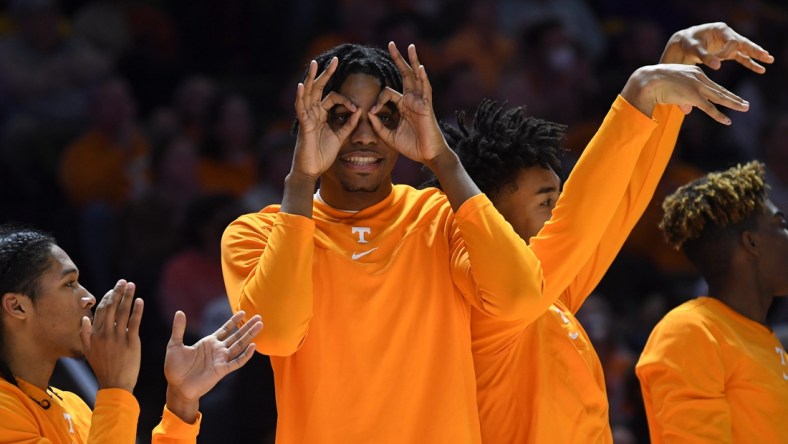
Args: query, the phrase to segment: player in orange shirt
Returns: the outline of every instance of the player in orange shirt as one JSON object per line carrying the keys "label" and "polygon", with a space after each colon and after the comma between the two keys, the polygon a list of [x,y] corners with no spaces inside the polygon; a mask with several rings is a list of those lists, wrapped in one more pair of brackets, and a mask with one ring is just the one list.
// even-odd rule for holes
{"label": "player in orange shirt", "polygon": [[[612,442],[602,366],[585,331],[574,315],[604,274],[647,205],[668,162],[684,115],[679,107],[698,106],[721,123],[730,123],[715,109],[707,107],[707,87],[727,95],[724,89],[710,81],[697,67],[663,64],[636,70],[619,96],[599,131],[587,147],[560,194],[561,184],[559,177],[564,126],[527,116],[524,107],[507,110],[493,102],[483,102],[477,110],[471,127],[459,116],[460,129],[444,125],[449,142],[458,152],[469,174],[523,239],[529,240],[529,245],[540,260],[545,276],[544,296],[550,299],[560,295],[549,310],[529,325],[522,322],[502,322],[473,310],[471,324],[481,426],[483,442]],[[771,60],[767,53],[723,24],[707,24],[679,32],[669,42],[661,63],[695,63],[707,52],[718,56],[717,64],[707,57],[702,60],[714,67],[734,55],[719,56],[718,51],[727,44],[767,62]],[[742,111],[737,101],[724,101],[724,105]],[[761,73],[763,68],[748,63],[743,64]],[[589,189],[594,191],[594,199],[588,199]]]}
{"label": "player in orange shirt", "polygon": [[[134,298],[135,285],[122,280],[101,300],[93,317],[91,310],[97,300],[78,282],[79,270],[53,238],[38,231],[5,226],[0,228],[0,442],[81,443],[135,443],[139,407],[132,393],[140,367],[140,348],[139,329],[144,301]],[[243,317],[240,313],[233,317],[217,332],[202,339],[193,346],[185,346],[182,341],[187,318],[179,311],[175,316],[171,338],[167,346],[164,369],[168,384],[166,402],[162,421],[153,432],[153,443],[195,442],[200,422],[199,399],[226,375],[245,364],[253,353],[252,338],[262,327],[259,317],[255,317],[233,334],[232,327]],[[96,376],[99,387],[94,412],[75,394],[50,387],[49,381],[59,357],[86,357]]]}
{"label": "player in orange shirt", "polygon": [[712,173],[681,187],[664,200],[664,213],[660,226],[668,243],[681,250],[702,274],[708,285],[708,294],[682,304],[667,314],[655,327],[637,364],[636,372],[641,384],[652,443],[787,443],[788,435],[785,419],[788,415],[788,358],[784,349],[766,323],[767,312],[774,297],[788,295],[788,274],[784,271],[788,260],[788,224],[783,213],[768,199],[763,163],[752,162],[723,171]]}
{"label": "player in orange shirt", "polygon": [[[266,326],[256,340],[260,352],[270,355],[274,372],[278,414],[277,443],[420,442],[480,443],[469,321],[471,305],[501,320],[531,319],[551,304],[541,296],[542,274],[536,258],[470,179],[453,151],[447,146],[432,109],[431,85],[412,45],[408,49],[409,64],[391,42],[388,53],[380,49],[348,44],[331,49],[311,63],[304,84],[298,84],[296,102],[298,133],[291,170],[285,182],[283,203],[243,217],[230,224],[222,240],[223,272],[232,309],[261,315]],[[439,179],[446,193],[391,184],[391,173],[399,153],[428,166]]]}

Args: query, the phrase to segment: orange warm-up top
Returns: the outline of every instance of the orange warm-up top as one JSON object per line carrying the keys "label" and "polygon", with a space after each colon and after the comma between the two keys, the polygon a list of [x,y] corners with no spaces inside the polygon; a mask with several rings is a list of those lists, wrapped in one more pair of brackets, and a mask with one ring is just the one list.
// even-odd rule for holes
{"label": "orange warm-up top", "polygon": [[[139,406],[133,394],[123,389],[102,389],[97,392],[95,407],[93,411],[74,393],[51,388],[51,395],[17,377],[18,387],[0,377],[0,443],[73,444],[135,444]],[[194,424],[186,424],[165,407],[162,420],[153,433],[153,444],[195,443],[201,420],[200,414]],[[36,400],[49,402],[49,408],[45,409]]]}
{"label": "orange warm-up top", "polygon": [[521,322],[502,322],[476,311],[472,313],[472,337],[477,380],[479,409],[483,441],[490,443],[612,443],[604,378],[601,363],[586,333],[574,315],[608,269],[628,235],[649,202],[671,155],[684,114],[674,106],[657,106],[650,119],[619,96],[596,134],[583,153],[565,185],[551,219],[530,243],[544,270],[545,286],[542,294],[548,299],[560,298],[531,325]]}
{"label": "orange warm-up top", "polygon": [[788,356],[773,332],[765,326],[739,314],[719,300],[709,297],[701,297],[682,304],[667,314],[654,329],[636,367],[636,372],[641,384],[652,443],[744,443],[777,444],[788,443]]}
{"label": "orange warm-up top", "polygon": [[483,194],[469,199],[454,214],[444,194],[435,189],[419,190],[397,184],[383,201],[354,213],[334,209],[315,199],[313,219],[279,212],[277,205],[238,219],[226,230],[222,243],[223,268],[230,302],[234,310],[244,309],[248,317],[260,313],[266,326],[255,339],[258,351],[270,355],[274,372],[278,412],[277,443],[382,443],[425,442],[480,443],[480,436],[469,326],[471,305],[498,318],[533,320],[553,302],[541,296],[542,270],[534,255]]}

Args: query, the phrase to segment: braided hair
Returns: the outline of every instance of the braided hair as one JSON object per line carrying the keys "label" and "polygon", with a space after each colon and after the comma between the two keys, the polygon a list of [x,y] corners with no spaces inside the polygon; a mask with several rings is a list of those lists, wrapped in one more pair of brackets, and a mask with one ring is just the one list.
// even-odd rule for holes
{"label": "braided hair", "polygon": [[[366,74],[377,78],[383,87],[387,86],[401,93],[403,90],[401,74],[387,51],[377,47],[346,43],[328,50],[315,57],[318,76],[326,69],[333,58],[337,57],[339,63],[335,71],[324,88],[323,93],[323,98],[330,92],[338,90],[350,74]],[[292,128],[292,133],[296,134],[298,130],[298,122],[296,118]],[[303,77],[306,78],[309,72],[308,66]]]}
{"label": "braided hair", "polygon": [[[57,244],[54,238],[42,232],[28,228],[21,228],[10,225],[2,225],[0,229],[0,297],[7,293],[21,293],[34,300],[40,292],[40,278],[50,265],[52,247]],[[0,376],[16,385],[16,380],[4,360],[2,354],[4,347],[2,337],[3,327],[0,322]]]}
{"label": "braided hair", "polygon": [[[525,106],[504,110],[504,106],[496,101],[485,99],[478,106],[474,114],[472,125],[468,126],[465,122],[465,114],[462,110],[456,114],[458,127],[441,122],[440,124],[448,143],[457,153],[463,165],[470,176],[483,193],[493,198],[505,189],[515,186],[518,174],[523,169],[537,165],[552,170],[561,177],[562,173],[561,162],[564,152],[562,144],[567,126],[527,116]],[[423,186],[441,186],[434,178]]]}
{"label": "braided hair", "polygon": [[677,250],[683,249],[688,258],[707,275],[714,272],[721,273],[725,271],[723,261],[729,256],[730,240],[737,234],[745,230],[752,229],[755,225],[756,216],[765,210],[767,190],[765,179],[764,165],[756,160],[743,165],[738,165],[722,172],[714,172],[682,186],[664,200],[663,205],[664,214],[659,226],[667,242]]}

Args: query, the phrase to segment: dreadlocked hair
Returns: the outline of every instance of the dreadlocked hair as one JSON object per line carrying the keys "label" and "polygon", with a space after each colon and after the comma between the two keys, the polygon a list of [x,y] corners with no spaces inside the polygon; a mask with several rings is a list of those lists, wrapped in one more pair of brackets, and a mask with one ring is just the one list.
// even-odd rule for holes
{"label": "dreadlocked hair", "polygon": [[[40,278],[50,265],[52,246],[57,245],[54,238],[42,232],[28,228],[21,228],[11,225],[2,225],[0,231],[0,298],[7,293],[21,293],[34,300],[38,296],[40,289]],[[3,331],[3,326],[0,321],[0,376],[16,386],[16,380],[4,360],[2,354],[5,347],[2,339]]]}
{"label": "dreadlocked hair", "polygon": [[[389,87],[401,93],[403,90],[401,74],[387,51],[377,47],[346,43],[325,51],[316,57],[318,77],[327,68],[330,62],[334,57],[338,57],[338,65],[335,71],[324,88],[323,93],[323,98],[330,92],[338,90],[350,74],[366,74],[377,78],[384,87]],[[298,122],[296,118],[291,131],[294,135],[298,130]],[[309,71],[308,65],[303,78],[307,78]]]}
{"label": "dreadlocked hair", "polygon": [[[467,172],[483,193],[491,197],[498,195],[502,190],[515,185],[518,173],[525,168],[537,166],[552,170],[561,177],[561,159],[564,153],[562,142],[567,126],[527,116],[525,107],[518,107],[507,110],[496,101],[484,99],[479,105],[474,114],[472,126],[465,124],[465,111],[459,111],[456,115],[458,127],[454,127],[443,122],[440,123],[448,143],[457,153]],[[424,186],[440,186],[434,178]]]}
{"label": "dreadlocked hair", "polygon": [[678,250],[686,243],[700,238],[711,232],[728,229],[740,230],[750,225],[753,217],[765,209],[767,186],[765,182],[764,165],[756,160],[743,165],[738,165],[722,172],[712,172],[701,178],[680,187],[663,202],[664,215],[659,225],[668,243]]}

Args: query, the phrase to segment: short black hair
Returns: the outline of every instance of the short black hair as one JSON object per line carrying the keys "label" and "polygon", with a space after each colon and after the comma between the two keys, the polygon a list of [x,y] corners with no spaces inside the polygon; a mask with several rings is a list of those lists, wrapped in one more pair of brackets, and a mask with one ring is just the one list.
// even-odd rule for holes
{"label": "short black hair", "polygon": [[[536,166],[553,170],[560,178],[562,174],[561,161],[565,150],[562,145],[566,130],[564,125],[528,116],[526,112],[526,108],[522,106],[504,110],[504,106],[496,101],[484,99],[475,110],[472,126],[465,124],[465,114],[462,110],[456,114],[458,126],[454,127],[443,122],[440,123],[448,143],[457,153],[467,172],[482,192],[493,198],[503,190],[515,185],[518,173],[523,169]],[[439,187],[437,180],[433,180],[424,185]]]}
{"label": "short black hair", "polygon": [[[317,63],[317,76],[324,71],[334,57],[338,58],[338,65],[331,78],[326,85],[323,92],[323,98],[330,92],[338,90],[350,74],[362,73],[378,78],[382,86],[387,86],[401,93],[403,90],[401,74],[387,51],[377,47],[350,43],[345,43],[323,52],[314,59]],[[296,118],[292,128],[292,133],[296,134],[298,130],[298,122]],[[308,65],[303,77],[305,80],[309,72]]]}
{"label": "short black hair", "polygon": [[[53,237],[35,229],[13,225],[2,225],[0,229],[0,297],[7,293],[21,293],[33,300],[37,297],[40,289],[40,278],[51,265],[52,247],[57,244]],[[3,354],[5,348],[2,337],[4,332],[2,322],[0,322],[0,376],[16,386],[16,381],[5,361]]]}

